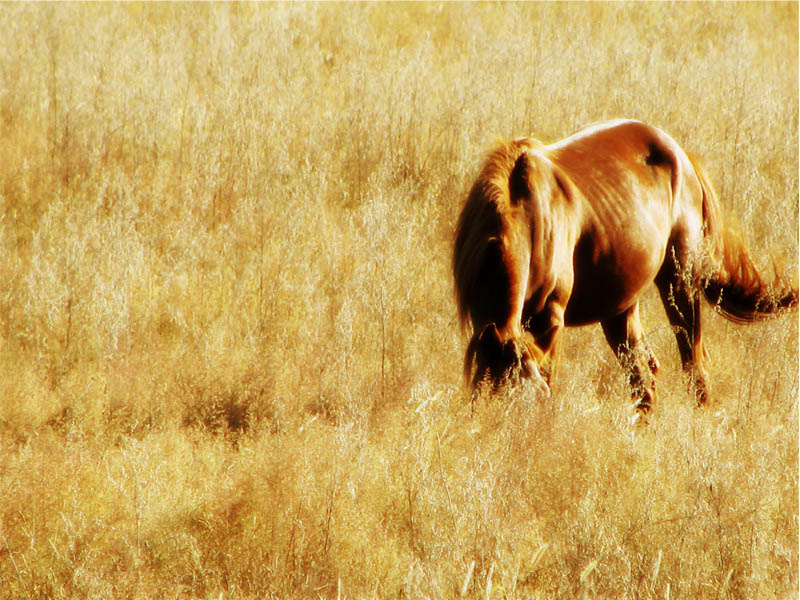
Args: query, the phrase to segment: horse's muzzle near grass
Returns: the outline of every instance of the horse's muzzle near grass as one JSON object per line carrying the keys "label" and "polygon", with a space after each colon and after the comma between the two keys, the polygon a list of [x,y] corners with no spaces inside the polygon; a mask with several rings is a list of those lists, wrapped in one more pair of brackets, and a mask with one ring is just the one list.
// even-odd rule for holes
{"label": "horse's muzzle near grass", "polygon": [[698,405],[707,402],[708,394],[701,326],[700,295],[733,322],[750,322],[798,305],[797,281],[787,281],[773,264],[774,274],[768,279],[757,271],[743,241],[723,225],[719,202],[697,158],[689,156],[668,134],[639,121],[621,120],[593,125],[549,146],[527,137],[502,144],[489,154],[467,198],[457,224],[452,265],[458,309],[463,326],[472,325],[472,335],[465,352],[465,375],[475,390],[487,379],[495,389],[503,382],[531,381],[547,394],[558,357],[559,335],[563,327],[600,323],[607,340],[626,372],[637,408],[646,413],[654,402],[658,361],[647,345],[639,318],[639,297],[648,286],[655,282],[677,342],[684,371],[688,371]]}

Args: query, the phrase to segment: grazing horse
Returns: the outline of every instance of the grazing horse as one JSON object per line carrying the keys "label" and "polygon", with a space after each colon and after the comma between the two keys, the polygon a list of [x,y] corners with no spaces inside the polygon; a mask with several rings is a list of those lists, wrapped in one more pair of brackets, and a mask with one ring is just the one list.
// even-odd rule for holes
{"label": "grazing horse", "polygon": [[771,282],[758,273],[741,240],[723,227],[718,200],[697,160],[689,157],[667,133],[638,121],[620,120],[593,125],[548,146],[527,137],[502,144],[489,154],[465,202],[457,224],[452,267],[461,326],[471,323],[473,332],[465,353],[465,376],[476,390],[486,378],[496,387],[502,382],[527,379],[548,395],[562,327],[599,323],[611,348],[626,371],[637,408],[646,413],[654,401],[658,361],[645,342],[639,316],[639,299],[649,284],[655,283],[675,334],[684,370],[689,373],[698,405],[707,401],[707,376],[701,332],[700,293],[727,318],[737,322],[749,322],[798,304],[797,284],[784,281],[775,266]]}

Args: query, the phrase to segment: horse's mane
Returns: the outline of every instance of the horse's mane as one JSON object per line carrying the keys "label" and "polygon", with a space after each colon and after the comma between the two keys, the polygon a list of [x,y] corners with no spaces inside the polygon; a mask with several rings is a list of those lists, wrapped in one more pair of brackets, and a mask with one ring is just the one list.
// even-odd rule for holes
{"label": "horse's mane", "polygon": [[509,187],[509,177],[519,156],[527,150],[541,146],[535,140],[525,138],[507,142],[501,142],[487,156],[479,175],[469,193],[456,227],[452,269],[455,283],[456,301],[462,328],[466,328],[470,315],[469,299],[473,290],[487,250],[491,242],[499,239],[505,227],[504,217],[510,204]]}

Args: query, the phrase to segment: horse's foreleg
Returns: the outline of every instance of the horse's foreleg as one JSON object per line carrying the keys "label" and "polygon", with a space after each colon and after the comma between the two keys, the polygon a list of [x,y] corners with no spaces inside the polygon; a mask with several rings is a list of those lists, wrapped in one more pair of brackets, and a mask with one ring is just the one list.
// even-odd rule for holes
{"label": "horse's foreleg", "polygon": [[540,366],[542,375],[548,385],[551,385],[558,364],[561,334],[564,326],[564,307],[561,302],[551,300],[546,305],[544,309],[526,321],[525,327],[535,339],[535,343],[542,353],[542,357]]}
{"label": "horse's foreleg", "polygon": [[552,381],[556,371],[559,357],[561,333],[563,327],[560,325],[552,327],[540,337],[536,338],[536,343],[542,351],[543,357],[541,368],[542,375],[548,385],[552,385]]}
{"label": "horse's foreleg", "polygon": [[656,357],[644,342],[644,333],[639,317],[638,302],[619,315],[601,322],[606,339],[623,367],[627,371],[628,379],[637,408],[644,412],[649,411],[655,399],[655,375],[659,367]]}

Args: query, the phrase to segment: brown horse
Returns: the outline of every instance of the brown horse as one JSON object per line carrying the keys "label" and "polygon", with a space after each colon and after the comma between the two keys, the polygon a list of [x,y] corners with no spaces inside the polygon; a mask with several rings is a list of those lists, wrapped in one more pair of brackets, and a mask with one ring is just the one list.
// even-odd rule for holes
{"label": "brown horse", "polygon": [[707,398],[698,291],[727,318],[744,323],[798,304],[797,283],[787,283],[774,267],[774,280],[768,281],[759,274],[740,240],[723,227],[718,201],[702,168],[665,133],[640,122],[625,120],[596,124],[549,146],[527,138],[503,144],[490,153],[463,207],[456,229],[453,262],[456,296],[462,326],[471,321],[473,333],[465,354],[465,375],[475,389],[487,378],[496,387],[502,382],[529,379],[547,395],[557,356],[557,344],[562,328],[600,322],[607,341],[626,370],[638,408],[646,413],[653,402],[658,361],[645,343],[639,316],[639,298],[648,285],[655,282],[676,337],[684,370],[690,374],[697,400],[701,405]]}

